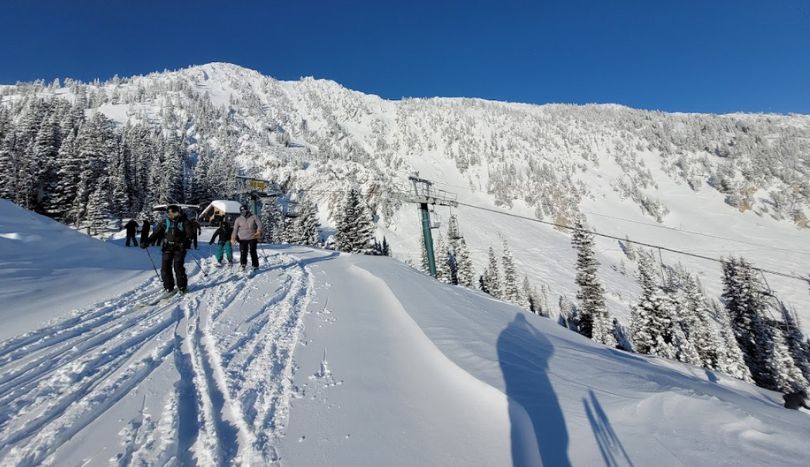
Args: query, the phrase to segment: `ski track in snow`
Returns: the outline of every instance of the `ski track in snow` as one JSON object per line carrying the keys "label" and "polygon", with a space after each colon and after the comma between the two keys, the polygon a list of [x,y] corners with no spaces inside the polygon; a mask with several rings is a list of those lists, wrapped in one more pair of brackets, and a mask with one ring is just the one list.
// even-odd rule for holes
{"label": "ski track in snow", "polygon": [[293,390],[293,353],[301,334],[304,314],[314,289],[310,270],[289,255],[261,251],[262,269],[252,276],[214,266],[210,259],[202,262],[206,277],[198,270],[190,276],[190,293],[144,306],[160,297],[159,283],[154,277],[127,293],[26,334],[0,342],[0,465],[30,465],[56,463],[57,451],[82,430],[95,422],[163,365],[173,366],[176,379],[171,393],[152,395],[161,399],[149,406],[161,413],[147,413],[147,394],[143,394],[138,413],[119,432],[120,446],[108,462],[115,465],[189,463],[212,465],[242,465],[271,463],[279,460],[274,445],[283,434]]}

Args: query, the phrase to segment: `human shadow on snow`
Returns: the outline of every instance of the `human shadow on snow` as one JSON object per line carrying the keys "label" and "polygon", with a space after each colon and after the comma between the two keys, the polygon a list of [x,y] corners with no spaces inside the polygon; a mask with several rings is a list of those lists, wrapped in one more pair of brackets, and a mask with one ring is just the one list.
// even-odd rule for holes
{"label": "human shadow on snow", "polygon": [[555,350],[549,339],[528,322],[522,313],[517,313],[514,319],[500,334],[497,341],[497,350],[508,399],[511,428],[511,448],[514,466],[534,466],[540,462],[545,466],[571,466],[568,454],[568,435],[564,417],[557,397],[548,375],[548,362]]}

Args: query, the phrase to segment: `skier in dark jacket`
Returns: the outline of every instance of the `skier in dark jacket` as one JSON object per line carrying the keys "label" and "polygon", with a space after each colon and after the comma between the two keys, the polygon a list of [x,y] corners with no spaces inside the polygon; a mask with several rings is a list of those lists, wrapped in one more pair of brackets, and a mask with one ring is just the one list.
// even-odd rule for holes
{"label": "skier in dark jacket", "polygon": [[149,236],[151,228],[151,225],[148,219],[144,218],[140,233],[141,239],[141,244],[144,245],[149,246]]}
{"label": "skier in dark jacket", "polygon": [[[163,238],[162,252],[161,275],[165,292],[173,292],[175,285],[175,276],[178,289],[180,293],[185,293],[187,289],[187,277],[184,265],[185,257],[190,241],[188,233],[191,228],[187,220],[178,205],[168,205],[167,210],[167,218],[162,222],[156,224],[154,231],[149,238],[150,243],[159,238]],[[174,277],[171,270],[174,269]]]}
{"label": "skier in dark jacket", "polygon": [[125,246],[129,247],[131,242],[134,244],[132,245],[138,247],[138,241],[136,238],[136,234],[138,226],[137,222],[133,219],[131,219],[125,224],[126,234],[126,241]]}
{"label": "skier in dark jacket", "polygon": [[228,223],[227,219],[222,219],[219,228],[214,232],[208,244],[211,245],[218,239],[216,252],[215,255],[218,263],[222,263],[223,257],[223,253],[227,256],[229,263],[233,264],[233,255],[232,246],[230,241],[232,233],[232,228]]}
{"label": "skier in dark jacket", "polygon": [[195,250],[198,249],[198,235],[202,233],[200,224],[194,218],[188,222],[192,230],[189,233],[191,242]]}

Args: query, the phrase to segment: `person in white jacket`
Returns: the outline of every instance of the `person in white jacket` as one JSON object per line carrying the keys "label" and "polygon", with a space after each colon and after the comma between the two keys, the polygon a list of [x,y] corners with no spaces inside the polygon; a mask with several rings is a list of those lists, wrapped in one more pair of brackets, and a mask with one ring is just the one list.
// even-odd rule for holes
{"label": "person in white jacket", "polygon": [[251,213],[246,205],[242,205],[240,208],[241,215],[235,220],[231,240],[234,245],[238,242],[240,247],[240,264],[243,269],[246,267],[248,250],[251,257],[252,267],[255,269],[259,267],[257,248],[258,239],[262,236],[262,226],[260,221],[256,216]]}

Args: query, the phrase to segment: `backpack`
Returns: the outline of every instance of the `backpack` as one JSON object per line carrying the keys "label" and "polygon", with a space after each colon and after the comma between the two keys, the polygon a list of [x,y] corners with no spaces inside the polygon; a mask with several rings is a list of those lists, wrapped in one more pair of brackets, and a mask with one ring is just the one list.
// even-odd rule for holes
{"label": "backpack", "polygon": [[174,222],[174,227],[171,226],[171,221],[167,218],[165,221],[165,244],[177,247],[175,246],[183,245],[185,248],[187,239],[185,232],[185,220],[179,220]]}

